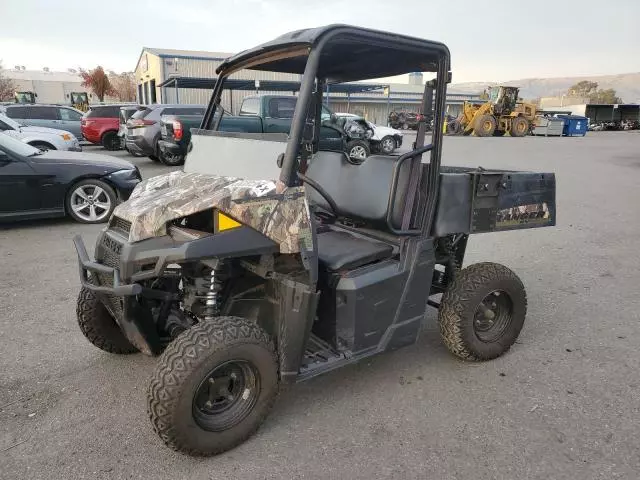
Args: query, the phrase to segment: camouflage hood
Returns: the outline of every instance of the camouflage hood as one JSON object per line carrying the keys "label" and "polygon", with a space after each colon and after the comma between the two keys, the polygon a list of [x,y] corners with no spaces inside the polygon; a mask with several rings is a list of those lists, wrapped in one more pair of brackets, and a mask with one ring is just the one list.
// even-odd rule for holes
{"label": "camouflage hood", "polygon": [[310,219],[304,189],[300,187],[289,188],[281,194],[277,194],[275,183],[271,181],[257,181],[195,173],[187,173],[178,171],[146,180],[137,185],[129,200],[117,206],[113,215],[131,223],[129,241],[134,242],[166,234],[166,226],[169,221],[184,217],[205,210],[216,208],[245,225],[258,231],[280,245],[280,253],[293,253],[312,249]]}

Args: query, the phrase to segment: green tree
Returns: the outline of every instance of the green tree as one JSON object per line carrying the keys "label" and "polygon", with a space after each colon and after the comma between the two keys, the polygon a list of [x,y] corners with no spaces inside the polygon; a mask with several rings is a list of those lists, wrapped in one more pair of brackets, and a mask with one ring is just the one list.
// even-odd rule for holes
{"label": "green tree", "polygon": [[610,104],[623,103],[623,100],[619,97],[614,89],[598,89],[598,83],[585,80],[577,83],[568,89],[567,94],[570,96],[587,97],[590,103],[601,104]]}
{"label": "green tree", "polygon": [[570,96],[589,97],[597,91],[598,87],[598,82],[593,82],[586,80],[584,80],[577,83],[569,88],[567,94]]}
{"label": "green tree", "polygon": [[617,96],[617,92],[613,89],[607,89],[605,90],[599,90],[590,96],[590,102],[600,104],[616,104],[623,103],[623,100]]}
{"label": "green tree", "polygon": [[9,101],[14,99],[15,90],[15,86],[12,80],[3,76],[2,72],[3,68],[0,60],[0,101]]}
{"label": "green tree", "polygon": [[116,93],[107,75],[104,71],[103,67],[97,66],[95,69],[87,71],[80,69],[80,75],[83,79],[82,86],[85,87],[90,88],[93,93],[97,96],[100,102],[103,102],[105,95],[112,95]]}

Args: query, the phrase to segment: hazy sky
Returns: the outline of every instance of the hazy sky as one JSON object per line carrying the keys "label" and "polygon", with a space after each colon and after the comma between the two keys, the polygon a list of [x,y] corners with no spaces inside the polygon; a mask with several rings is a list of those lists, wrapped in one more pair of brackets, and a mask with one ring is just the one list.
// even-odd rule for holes
{"label": "hazy sky", "polygon": [[445,42],[451,50],[454,83],[465,81],[503,81],[520,78],[612,74],[640,71],[640,0],[551,0],[484,2],[473,0],[388,0],[112,0],[101,2],[88,0],[0,0],[0,56],[6,69],[20,64],[30,69],[40,69],[46,66],[53,70],[101,65],[116,72],[133,70],[142,47],[150,47],[235,52],[270,39],[291,30],[333,23],[346,23],[393,31]]}

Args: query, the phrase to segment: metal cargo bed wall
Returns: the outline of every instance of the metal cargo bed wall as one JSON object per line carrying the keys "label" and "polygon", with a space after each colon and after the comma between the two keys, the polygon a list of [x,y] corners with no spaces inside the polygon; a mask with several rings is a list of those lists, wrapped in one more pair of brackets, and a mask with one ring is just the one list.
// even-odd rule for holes
{"label": "metal cargo bed wall", "polygon": [[555,185],[555,175],[551,173],[534,173],[491,170],[473,171],[463,167],[442,167],[439,198],[433,232],[436,237],[459,233],[477,233],[552,226],[556,224]]}

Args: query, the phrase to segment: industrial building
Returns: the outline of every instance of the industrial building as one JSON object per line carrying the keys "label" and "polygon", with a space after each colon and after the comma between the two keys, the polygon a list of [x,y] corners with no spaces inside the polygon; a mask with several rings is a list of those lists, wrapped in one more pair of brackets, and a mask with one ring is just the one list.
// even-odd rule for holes
{"label": "industrial building", "polygon": [[93,96],[87,88],[82,86],[82,79],[78,73],[74,70],[70,70],[65,72],[59,72],[51,71],[47,68],[40,70],[25,70],[24,67],[16,67],[13,69],[3,69],[2,75],[11,80],[17,92],[33,92],[37,95],[36,99],[38,103],[71,104],[70,92],[88,92],[90,103],[98,101],[97,97]]}
{"label": "industrial building", "polygon": [[[145,104],[158,103],[206,104],[217,75],[215,70],[230,53],[149,48],[144,47],[141,52],[135,70],[138,102]],[[389,111],[397,110],[418,111],[425,83],[421,73],[410,74],[408,83],[353,83],[341,88],[328,89],[327,103],[331,109],[337,112],[358,113],[374,123],[386,124]],[[227,91],[223,98],[225,108],[236,115],[244,97],[256,94],[295,94],[301,75],[283,73],[243,70],[229,78],[236,80],[234,90]],[[446,105],[450,114],[458,115],[464,100],[478,101],[479,95],[459,93],[449,93]]]}

